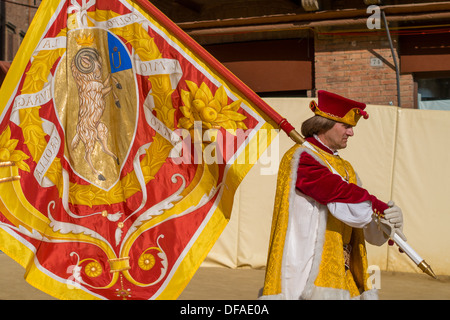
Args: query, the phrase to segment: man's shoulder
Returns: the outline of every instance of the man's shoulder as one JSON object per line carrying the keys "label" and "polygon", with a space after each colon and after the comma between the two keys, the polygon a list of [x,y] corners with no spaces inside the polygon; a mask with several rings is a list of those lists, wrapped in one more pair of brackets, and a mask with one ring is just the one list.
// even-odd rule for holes
{"label": "man's shoulder", "polygon": [[323,160],[319,156],[318,154],[309,148],[305,145],[301,144],[295,144],[286,151],[283,156],[281,162],[282,164],[286,165],[290,164],[295,165],[297,164],[318,165],[326,166]]}

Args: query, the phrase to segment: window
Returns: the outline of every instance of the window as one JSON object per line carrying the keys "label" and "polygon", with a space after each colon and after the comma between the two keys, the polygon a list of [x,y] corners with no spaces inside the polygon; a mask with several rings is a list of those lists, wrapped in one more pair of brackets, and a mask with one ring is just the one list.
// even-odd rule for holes
{"label": "window", "polygon": [[450,73],[445,75],[435,76],[415,76],[415,82],[417,86],[417,105],[418,109],[437,110],[450,110]]}
{"label": "window", "polygon": [[415,93],[414,92],[415,103],[415,107],[419,109],[440,110],[450,110],[450,35],[449,28],[444,26],[444,21],[439,21],[433,20],[431,23],[442,26],[423,26],[419,29],[414,24],[408,25],[416,28],[407,31],[399,36],[400,65],[402,74],[412,74],[414,79]]}
{"label": "window", "polygon": [[20,31],[19,33],[20,41],[20,45],[22,43],[26,34],[26,32],[22,31]]}
{"label": "window", "polygon": [[6,42],[6,53],[5,51],[7,61],[12,61],[14,58],[15,53],[14,48],[14,42],[16,31],[16,27],[12,24],[8,22],[6,25],[7,29]]}

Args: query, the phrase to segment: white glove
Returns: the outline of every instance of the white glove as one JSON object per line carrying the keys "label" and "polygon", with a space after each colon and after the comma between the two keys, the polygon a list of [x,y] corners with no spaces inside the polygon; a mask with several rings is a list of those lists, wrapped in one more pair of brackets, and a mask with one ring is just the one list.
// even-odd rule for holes
{"label": "white glove", "polygon": [[396,207],[394,201],[389,201],[388,204],[389,208],[384,211],[384,218],[390,222],[395,228],[402,230],[403,226],[403,216],[402,211],[397,205]]}
{"label": "white glove", "polygon": [[403,216],[402,211],[393,201],[389,201],[388,204],[389,208],[384,211],[384,218],[380,218],[380,223],[387,227],[389,231],[389,235],[392,240],[395,233],[401,237],[404,241],[408,241],[402,231],[403,227]]}

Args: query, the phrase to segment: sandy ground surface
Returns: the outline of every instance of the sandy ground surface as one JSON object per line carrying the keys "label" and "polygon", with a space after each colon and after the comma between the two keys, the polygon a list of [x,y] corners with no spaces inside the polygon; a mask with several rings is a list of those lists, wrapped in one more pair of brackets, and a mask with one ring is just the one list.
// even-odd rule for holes
{"label": "sandy ground surface", "polygon": [[[265,270],[216,268],[208,267],[201,267],[180,296],[178,300],[253,300],[257,299],[259,291],[263,284]],[[381,272],[379,296],[381,300],[450,300],[450,276],[440,276],[437,281],[424,274]],[[51,300],[55,299],[28,284],[23,278],[24,274],[24,269],[5,254],[0,253],[0,300]]]}

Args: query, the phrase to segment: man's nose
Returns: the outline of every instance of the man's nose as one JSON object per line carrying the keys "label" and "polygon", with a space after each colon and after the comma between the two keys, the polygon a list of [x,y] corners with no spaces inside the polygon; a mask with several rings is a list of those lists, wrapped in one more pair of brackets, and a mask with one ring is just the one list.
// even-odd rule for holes
{"label": "man's nose", "polygon": [[352,128],[348,128],[346,133],[347,133],[348,136],[353,136],[354,134],[353,128],[351,127]]}

